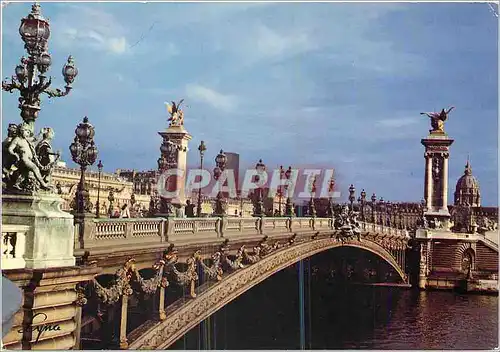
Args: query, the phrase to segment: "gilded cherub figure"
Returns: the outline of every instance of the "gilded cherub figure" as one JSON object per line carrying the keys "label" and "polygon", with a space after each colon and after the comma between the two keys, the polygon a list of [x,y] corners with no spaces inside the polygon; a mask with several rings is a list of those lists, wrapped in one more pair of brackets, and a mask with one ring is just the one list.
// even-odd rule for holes
{"label": "gilded cherub figure", "polygon": [[429,117],[431,120],[431,124],[432,130],[428,131],[431,133],[444,133],[444,121],[446,121],[449,113],[455,108],[451,106],[448,110],[442,109],[441,112],[434,112],[430,113],[424,112],[420,113],[421,115],[425,115]]}

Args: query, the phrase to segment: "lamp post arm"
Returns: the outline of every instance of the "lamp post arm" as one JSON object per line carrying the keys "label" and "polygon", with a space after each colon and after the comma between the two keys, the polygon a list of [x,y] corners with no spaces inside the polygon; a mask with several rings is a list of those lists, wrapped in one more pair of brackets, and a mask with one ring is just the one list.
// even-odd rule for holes
{"label": "lamp post arm", "polygon": [[71,86],[67,85],[64,87],[65,89],[63,92],[62,90],[58,88],[54,89],[44,89],[43,92],[47,94],[49,98],[57,97],[61,97],[65,96],[69,94],[72,88]]}
{"label": "lamp post arm", "polygon": [[18,82],[16,78],[13,75],[11,78],[11,82],[9,83],[8,84],[7,79],[4,81],[2,81],[2,89],[11,93],[15,90],[17,90],[21,92],[24,87],[23,86],[20,82]]}

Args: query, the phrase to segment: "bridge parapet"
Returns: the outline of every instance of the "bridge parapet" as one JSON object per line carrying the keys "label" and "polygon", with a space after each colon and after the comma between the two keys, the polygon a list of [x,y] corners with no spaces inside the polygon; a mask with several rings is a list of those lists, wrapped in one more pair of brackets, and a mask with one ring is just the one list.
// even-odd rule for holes
{"label": "bridge parapet", "polygon": [[[292,233],[298,234],[302,233],[324,231],[335,231],[333,218],[297,217],[243,217],[239,218],[225,217],[214,217],[212,218],[149,218],[115,219],[104,218],[100,219],[86,219],[82,226],[77,227],[78,234],[75,238],[76,255],[81,255],[87,250],[104,253],[109,250],[116,252],[116,248],[149,248],[163,245],[167,242],[181,243],[185,241],[211,241],[220,238],[245,236],[249,237],[267,235],[271,236]],[[407,230],[366,222],[359,222],[360,230],[365,232],[408,239],[409,235]]]}
{"label": "bridge parapet", "polygon": [[22,225],[12,225],[2,224],[2,242],[1,247],[2,253],[1,270],[24,268],[26,264],[23,257],[25,253],[25,243],[26,235],[30,228],[30,226]]}

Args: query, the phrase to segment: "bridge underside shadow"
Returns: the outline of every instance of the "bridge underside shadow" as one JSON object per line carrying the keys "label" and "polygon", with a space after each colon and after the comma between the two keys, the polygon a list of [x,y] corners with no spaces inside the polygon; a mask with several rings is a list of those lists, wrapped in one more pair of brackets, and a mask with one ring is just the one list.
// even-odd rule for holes
{"label": "bridge underside shadow", "polygon": [[366,348],[359,342],[364,341],[363,336],[373,333],[374,325],[384,326],[390,322],[392,313],[400,303],[398,299],[406,292],[390,287],[372,288],[382,282],[385,286],[398,286],[401,281],[394,269],[383,260],[370,252],[347,246],[335,248],[315,255],[281,270],[244,293],[193,328],[168,347],[169,350],[246,349],[260,350],[279,349],[298,349],[301,345],[307,349],[323,349],[327,347],[337,349]]}
{"label": "bridge underside shadow", "polygon": [[[353,240],[341,242],[333,238],[327,238],[295,245],[275,252],[263,258],[259,261],[234,272],[224,277],[222,281],[200,289],[196,298],[191,300],[183,300],[182,304],[174,304],[167,308],[167,318],[160,322],[149,322],[137,331],[132,332],[130,337],[131,343],[128,348],[135,349],[165,349],[198,324],[239,296],[275,273],[301,260],[331,249],[341,247],[348,247],[372,253],[388,264],[391,269],[385,270],[383,275],[390,274],[384,277],[392,282],[407,283],[407,278],[405,272],[389,252],[376,243],[365,239],[361,241]],[[378,276],[369,270],[363,272],[368,278]],[[351,265],[348,260],[345,265],[346,270]],[[331,255],[335,257],[335,251],[331,251]],[[355,279],[352,272],[350,278]]]}

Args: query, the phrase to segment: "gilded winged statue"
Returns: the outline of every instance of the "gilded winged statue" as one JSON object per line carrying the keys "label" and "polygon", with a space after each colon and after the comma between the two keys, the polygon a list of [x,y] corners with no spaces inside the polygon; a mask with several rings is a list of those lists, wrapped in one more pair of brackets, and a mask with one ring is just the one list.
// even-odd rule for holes
{"label": "gilded winged statue", "polygon": [[448,110],[442,109],[441,112],[433,112],[429,113],[425,112],[420,113],[421,115],[425,115],[429,117],[431,120],[431,124],[432,130],[430,130],[430,133],[436,132],[440,133],[444,133],[444,121],[446,121],[449,113],[455,108],[451,106]]}
{"label": "gilded winged statue", "polygon": [[184,99],[182,99],[177,103],[173,101],[171,103],[173,104],[166,103],[168,114],[169,112],[170,116],[168,120],[170,123],[169,127],[176,126],[182,126],[184,121],[183,111],[180,108],[181,104],[183,103]]}

